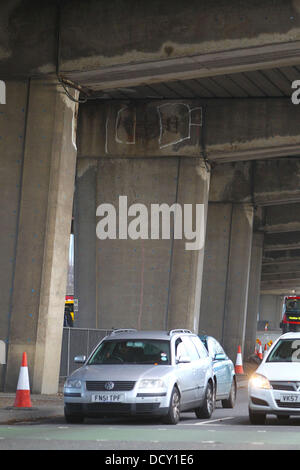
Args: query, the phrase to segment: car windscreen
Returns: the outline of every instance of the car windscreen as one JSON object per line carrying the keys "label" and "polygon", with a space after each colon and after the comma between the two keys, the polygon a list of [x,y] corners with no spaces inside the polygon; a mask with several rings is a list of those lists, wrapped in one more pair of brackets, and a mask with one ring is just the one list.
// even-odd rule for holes
{"label": "car windscreen", "polygon": [[300,362],[300,339],[282,339],[275,345],[273,350],[272,350],[267,358],[266,362]]}
{"label": "car windscreen", "polygon": [[286,301],[286,312],[288,313],[299,312],[300,310],[300,300],[298,299],[290,299]]}
{"label": "car windscreen", "polygon": [[140,339],[128,340],[106,340],[101,343],[92,355],[88,362],[88,365],[111,364],[143,364],[170,365],[170,342],[162,340]]}

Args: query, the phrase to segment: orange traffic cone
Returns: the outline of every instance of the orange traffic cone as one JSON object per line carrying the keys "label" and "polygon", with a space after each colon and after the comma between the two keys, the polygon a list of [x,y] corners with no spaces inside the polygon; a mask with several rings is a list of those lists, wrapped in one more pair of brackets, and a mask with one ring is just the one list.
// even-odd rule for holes
{"label": "orange traffic cone", "polygon": [[244,374],[243,366],[242,361],[241,346],[238,346],[238,350],[237,355],[235,369],[236,374]]}
{"label": "orange traffic cone", "polygon": [[264,353],[263,357],[265,357],[267,353],[267,342],[264,347]]}
{"label": "orange traffic cone", "polygon": [[29,380],[27,361],[27,356],[26,352],[23,352],[22,360],[17,387],[15,400],[14,407],[23,408],[31,408],[32,406],[30,395]]}
{"label": "orange traffic cone", "polygon": [[255,353],[254,351],[255,355],[257,355],[258,357],[259,351],[259,346],[261,343],[259,339],[257,339],[256,342],[255,349]]}
{"label": "orange traffic cone", "polygon": [[260,343],[259,347],[259,351],[258,355],[259,359],[261,359],[262,361],[263,357],[262,348],[262,344]]}

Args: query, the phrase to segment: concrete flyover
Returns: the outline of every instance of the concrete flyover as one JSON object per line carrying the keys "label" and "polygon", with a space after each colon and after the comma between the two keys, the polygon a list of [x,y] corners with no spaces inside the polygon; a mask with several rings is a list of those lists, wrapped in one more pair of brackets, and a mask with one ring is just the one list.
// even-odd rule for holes
{"label": "concrete flyover", "polygon": [[[6,84],[6,104],[0,104],[0,213],[1,217],[0,244],[1,269],[0,276],[0,340],[6,344],[6,364],[0,364],[0,389],[14,391],[19,371],[20,353],[26,349],[30,365],[30,380],[34,393],[53,393],[57,390],[71,221],[73,216],[75,240],[75,295],[80,301],[75,326],[95,328],[132,327],[151,329],[185,327],[217,337],[233,360],[240,344],[246,357],[253,350],[258,315],[277,326],[283,295],[300,290],[300,235],[299,205],[300,154],[299,107],[292,102],[293,82],[300,79],[300,0],[229,1],[127,1],[125,10],[118,1],[76,0],[55,1],[9,0],[0,4],[0,78]],[[99,240],[96,235],[98,206],[102,203],[117,204],[120,195],[127,196],[128,206],[134,204],[202,204],[205,242],[199,250],[185,250],[185,241],[176,238]]]}

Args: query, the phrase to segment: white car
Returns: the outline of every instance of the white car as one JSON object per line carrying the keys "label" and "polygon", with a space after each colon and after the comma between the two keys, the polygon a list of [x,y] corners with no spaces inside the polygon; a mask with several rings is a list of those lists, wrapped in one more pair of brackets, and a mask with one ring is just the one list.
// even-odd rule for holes
{"label": "white car", "polygon": [[249,419],[252,424],[265,424],[267,414],[272,414],[285,419],[292,415],[300,415],[300,333],[295,332],[291,332],[282,335],[276,340],[249,381],[248,389],[249,393]]}

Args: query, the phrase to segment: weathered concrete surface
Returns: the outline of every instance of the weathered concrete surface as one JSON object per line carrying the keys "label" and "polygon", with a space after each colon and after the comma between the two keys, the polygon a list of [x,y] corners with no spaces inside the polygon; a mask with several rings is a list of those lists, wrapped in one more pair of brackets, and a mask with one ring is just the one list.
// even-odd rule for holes
{"label": "weathered concrete surface", "polygon": [[259,301],[259,319],[262,320],[268,321],[269,325],[268,326],[269,330],[278,329],[283,315],[282,310],[283,312],[283,305],[284,297],[281,295],[261,295]]}
{"label": "weathered concrete surface", "polygon": [[[170,293],[168,313],[168,329],[187,327],[195,332],[198,332],[203,273],[203,268],[205,248],[205,239],[210,179],[210,169],[205,167],[201,159],[181,159],[178,177],[179,179],[177,201],[183,208],[185,204],[193,204],[194,208],[198,204],[204,204],[204,209],[203,218],[196,229],[202,232],[201,246],[196,250],[186,250],[186,239],[178,240],[174,240],[172,250],[172,258],[170,280]],[[195,209],[193,213],[195,216]]]}
{"label": "weathered concrete surface", "polygon": [[299,249],[300,247],[300,232],[297,231],[293,232],[268,233],[265,236],[264,251],[290,250]]}
{"label": "weathered concrete surface", "polygon": [[270,0],[250,2],[243,0],[236,4],[221,0],[211,3],[193,0],[188,3],[183,0],[161,2],[157,0],[148,3],[131,0],[126,2],[126,8],[116,0],[107,3],[96,0],[71,0],[60,2],[49,0],[41,2],[34,0],[6,0],[1,3],[0,76],[43,74],[55,73],[57,67],[67,77],[90,87],[110,88],[163,80],[188,78],[251,69],[299,63],[300,17],[300,0]]}
{"label": "weathered concrete surface", "polygon": [[228,261],[228,265],[224,314],[223,345],[227,348],[228,354],[233,360],[236,356],[237,350],[239,344],[244,351],[246,324],[248,296],[251,255],[252,242],[253,220],[253,206],[249,205],[237,205],[233,207],[231,226],[231,241]]}
{"label": "weathered concrete surface", "polygon": [[[268,294],[287,294],[293,291],[299,292],[300,288],[300,265],[299,261],[300,247],[300,231],[280,232],[266,233],[264,239],[264,254],[262,267],[261,286],[261,293]],[[287,209],[287,216],[290,217],[289,211]]]}
{"label": "weathered concrete surface", "polygon": [[[204,154],[212,163],[218,163],[242,160],[262,159],[299,154],[300,144],[300,135],[298,123],[300,119],[300,106],[294,106],[290,99],[278,98],[279,99],[223,100],[142,101],[136,102],[120,101],[104,102],[90,102],[81,106],[80,113],[80,137],[78,155],[82,157],[96,158],[103,157],[148,157],[177,156],[198,157]],[[262,183],[268,187],[273,184],[274,189],[290,197],[293,189],[287,189],[285,194],[281,187],[285,180],[272,179],[272,171],[277,171],[271,161],[269,167],[265,164],[257,165],[256,177],[259,187]],[[251,168],[249,163],[244,167],[229,170],[233,177],[240,171],[243,178],[249,181],[243,190],[244,198],[248,198],[251,187],[249,180]],[[299,178],[299,161],[290,159],[289,166],[284,164],[279,171],[294,171],[293,183]]]}
{"label": "weathered concrete surface", "polygon": [[[201,159],[165,159],[112,159],[104,158],[98,160],[96,178],[96,207],[103,203],[115,206],[118,224],[116,239],[96,239],[96,224],[102,219],[88,213],[79,215],[79,223],[75,224],[76,252],[75,278],[81,283],[76,290],[79,300],[78,318],[81,326],[105,328],[131,327],[146,329],[162,329],[180,326],[197,330],[202,279],[203,245],[200,251],[187,251],[185,245],[188,240],[183,236],[182,240],[173,240],[173,217],[171,216],[171,232],[169,238],[163,239],[161,231],[158,239],[151,239],[151,204],[166,204],[170,207],[173,203],[186,204],[207,204],[209,180],[209,175]],[[144,204],[148,212],[148,239],[121,238],[119,231],[119,196],[127,196],[127,209],[134,204]],[[75,214],[77,214],[90,204],[94,207],[94,202],[89,199],[93,191],[94,170],[87,166],[84,172],[83,163],[89,159],[80,159],[79,166]],[[90,191],[82,192],[82,185],[88,176],[91,187]],[[134,219],[128,214],[128,225]],[[88,224],[84,226],[85,217],[88,217]],[[96,281],[96,291],[94,297],[93,288]],[[81,266],[82,273],[76,273]]]}
{"label": "weathered concrete surface", "polygon": [[[289,204],[277,205],[264,208],[264,219],[261,225],[261,229],[266,232],[271,233],[279,232],[300,231],[300,203],[291,203]],[[296,181],[294,180],[293,185],[296,190]],[[291,179],[294,179],[294,172],[291,175]]]}
{"label": "weathered concrete surface", "polygon": [[[298,211],[299,205],[294,202],[300,200],[300,159],[287,157],[283,158],[240,162],[235,162],[219,164],[213,167],[212,173],[210,195],[209,197],[211,202],[231,202],[252,203],[256,206],[266,206],[261,213],[257,212],[257,229],[269,232],[285,231],[294,230],[297,226]],[[272,228],[274,224],[274,231]]]}
{"label": "weathered concrete surface", "polygon": [[74,326],[80,328],[89,326],[94,328],[97,326],[96,303],[96,202],[97,169],[98,165],[97,160],[83,159],[77,160],[77,169],[75,186],[74,215],[74,232],[77,234],[74,238],[74,288],[75,298],[80,300],[79,311],[75,316]]}
{"label": "weathered concrete surface", "polygon": [[[30,368],[30,382],[34,391],[42,393],[53,393],[57,392],[58,381],[67,271],[76,157],[76,150],[74,143],[75,105],[57,87],[56,82],[32,80],[29,86],[29,96],[26,111],[26,125],[23,144],[23,159],[20,198],[18,213],[18,224],[15,230],[17,235],[11,298],[8,332],[8,351],[5,382],[6,390],[15,390],[23,351],[27,352]],[[13,102],[6,105],[12,114],[18,116],[19,108],[25,104],[22,99],[17,107],[12,108]],[[1,154],[3,162],[9,165],[7,154]],[[12,160],[13,168],[16,163]]]}
{"label": "weathered concrete surface", "polygon": [[[265,252],[262,267],[262,274],[261,293],[264,294],[278,294],[276,295],[284,294],[288,295],[297,292],[300,286],[300,259],[296,252],[299,250],[287,250],[285,251]],[[273,258],[267,258],[266,255],[268,255],[271,254]],[[274,254],[278,254],[281,256],[275,258]],[[278,288],[277,292],[273,291]]]}
{"label": "weathered concrete surface", "polygon": [[[22,175],[23,157],[23,150],[25,135],[25,120],[27,109],[27,99],[28,85],[25,80],[24,82],[8,82],[6,89],[10,105],[0,105],[0,126],[1,130],[0,147],[0,185],[1,189],[0,208],[1,229],[0,232],[0,257],[1,261],[0,278],[0,288],[1,292],[0,301],[0,340],[7,344],[9,339],[9,326],[10,322],[12,294],[14,278],[19,208]],[[5,375],[5,366],[0,365],[0,388],[2,388]]]}
{"label": "weathered concrete surface", "polygon": [[[215,74],[230,70],[255,69],[276,63],[276,68],[281,63],[299,62],[298,54],[300,33],[299,1],[282,2],[278,1],[252,2],[242,1],[237,4],[223,1],[209,2],[193,0],[187,3],[183,0],[161,2],[157,0],[150,4],[134,1],[127,2],[127,8],[121,9],[118,1],[112,1],[105,5],[94,0],[86,2],[78,1],[65,4],[62,13],[62,35],[61,70],[68,77],[94,89],[136,85],[142,83],[195,77]],[[75,35],[79,40],[74,44]]]}
{"label": "weathered concrete surface", "polygon": [[206,236],[206,246],[205,253],[199,328],[201,333],[211,334],[221,341],[228,355],[235,361],[238,344],[244,349],[249,279],[252,239],[253,217],[253,206],[246,204],[235,204],[209,203]]}
{"label": "weathered concrete surface", "polygon": [[261,284],[262,258],[263,250],[264,233],[254,232],[252,240],[251,257],[248,294],[245,335],[244,358],[249,357],[253,352],[253,345],[255,344],[257,327],[257,321],[259,310],[259,303]]}
{"label": "weathered concrete surface", "polygon": [[266,251],[263,254],[263,263],[265,264],[282,261],[287,261],[291,259],[295,259],[299,260],[300,258],[300,249],[291,250],[287,249],[287,250]]}

